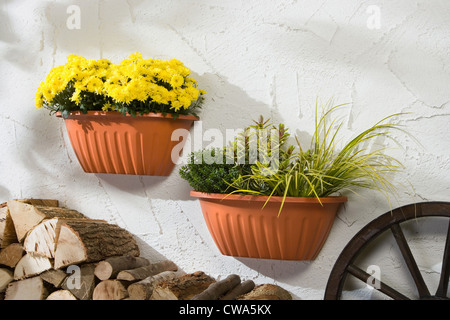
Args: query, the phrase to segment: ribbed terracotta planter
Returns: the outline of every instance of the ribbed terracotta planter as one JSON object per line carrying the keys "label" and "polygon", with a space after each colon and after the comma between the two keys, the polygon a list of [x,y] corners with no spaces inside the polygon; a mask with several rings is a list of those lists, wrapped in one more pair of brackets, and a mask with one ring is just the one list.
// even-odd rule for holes
{"label": "ribbed terracotta planter", "polygon": [[347,197],[327,197],[321,198],[322,206],[316,198],[286,197],[281,215],[278,215],[282,197],[272,197],[263,210],[262,208],[268,197],[263,196],[212,194],[191,191],[191,196],[199,198],[203,214],[210,233],[221,253],[229,256],[288,260],[311,260],[315,259],[327,238],[339,207],[347,201]]}
{"label": "ribbed terracotta planter", "polygon": [[[111,111],[107,112],[90,111],[86,114],[79,112],[72,112],[65,120],[66,129],[74,151],[84,171],[90,173],[105,173],[139,175],[166,176],[170,174],[178,158],[176,155],[172,160],[172,148],[178,144],[183,144],[190,129],[197,117],[190,115],[180,115],[176,120],[170,115],[165,116],[159,113],[150,113],[134,117]],[[175,129],[186,129],[182,141],[171,141],[172,134]]]}

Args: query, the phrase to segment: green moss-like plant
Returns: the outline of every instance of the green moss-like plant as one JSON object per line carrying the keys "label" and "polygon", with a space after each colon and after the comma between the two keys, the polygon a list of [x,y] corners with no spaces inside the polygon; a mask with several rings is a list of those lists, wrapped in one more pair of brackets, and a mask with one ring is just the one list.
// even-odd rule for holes
{"label": "green moss-like plant", "polygon": [[[179,171],[180,176],[187,181],[194,190],[207,193],[224,193],[229,187],[232,182],[237,180],[241,176],[249,173],[249,166],[231,164],[227,164],[225,149],[216,148],[214,149],[206,149],[191,153],[188,164],[181,167]],[[220,157],[222,161],[212,163],[206,160],[206,157],[215,158]]]}

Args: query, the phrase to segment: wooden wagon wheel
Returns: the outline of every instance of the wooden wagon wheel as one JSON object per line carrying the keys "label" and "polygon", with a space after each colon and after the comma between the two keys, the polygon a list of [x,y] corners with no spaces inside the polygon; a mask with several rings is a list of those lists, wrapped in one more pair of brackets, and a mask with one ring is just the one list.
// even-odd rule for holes
{"label": "wooden wagon wheel", "polygon": [[[450,218],[450,202],[423,202],[404,206],[385,213],[368,224],[355,235],[343,250],[337,260],[330,274],[326,288],[324,298],[326,300],[333,300],[340,299],[346,278],[350,275],[366,283],[370,279],[371,275],[355,265],[355,261],[365,247],[379,237],[386,231],[391,230],[403,258],[413,279],[418,292],[419,299],[423,300],[430,299],[448,299],[447,293],[449,281],[450,269],[450,222],[449,224],[446,237],[439,284],[435,294],[431,294],[424,280],[408,244],[401,227],[402,222],[414,219],[421,219],[429,217],[443,217]],[[399,291],[394,289],[387,284],[380,281],[375,289],[395,300],[403,300],[410,299]]]}

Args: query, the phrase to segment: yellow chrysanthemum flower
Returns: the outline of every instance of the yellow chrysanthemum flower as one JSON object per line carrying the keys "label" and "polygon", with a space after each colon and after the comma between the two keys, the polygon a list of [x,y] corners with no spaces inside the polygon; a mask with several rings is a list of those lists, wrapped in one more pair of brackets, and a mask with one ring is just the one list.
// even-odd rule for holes
{"label": "yellow chrysanthemum flower", "polygon": [[42,107],[44,102],[42,93],[39,91],[38,91],[35,96],[35,105],[37,109],[43,108]]}
{"label": "yellow chrysanthemum flower", "polygon": [[171,86],[175,88],[177,88],[181,87],[184,83],[184,79],[181,75],[177,74],[174,74],[171,79],[170,82]]}
{"label": "yellow chrysanthemum flower", "polygon": [[71,101],[75,102],[75,104],[79,105],[81,101],[80,98],[81,100],[81,93],[82,91],[78,89],[76,89],[70,99]]}
{"label": "yellow chrysanthemum flower", "polygon": [[86,85],[87,91],[94,93],[101,94],[103,90],[103,81],[100,79],[94,76],[92,77],[90,77]]}
{"label": "yellow chrysanthemum flower", "polygon": [[182,104],[179,101],[175,100],[176,101],[173,101],[171,105],[171,109],[175,110],[173,111],[177,111],[181,108]]}

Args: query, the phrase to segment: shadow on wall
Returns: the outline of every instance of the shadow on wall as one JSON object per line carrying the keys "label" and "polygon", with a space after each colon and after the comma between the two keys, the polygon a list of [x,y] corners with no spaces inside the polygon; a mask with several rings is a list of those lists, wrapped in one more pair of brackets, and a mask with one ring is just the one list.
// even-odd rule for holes
{"label": "shadow on wall", "polygon": [[[295,261],[283,260],[261,259],[253,258],[235,257],[235,259],[250,268],[265,276],[269,277],[277,281],[284,283],[292,283],[294,278],[299,276],[300,274],[308,272],[311,266],[314,261]],[[317,279],[312,279],[311,283],[307,283],[306,284],[304,280],[301,285],[305,287],[317,288]]]}
{"label": "shadow on wall", "polygon": [[[187,11],[178,4],[174,6],[165,4],[157,6],[153,4],[148,7],[149,1],[139,0],[117,1],[108,3],[98,0],[72,3],[60,3],[52,2],[37,4],[33,7],[27,7],[27,13],[34,16],[33,26],[40,38],[40,51],[48,50],[52,56],[46,55],[44,59],[52,59],[54,64],[60,52],[69,52],[73,54],[83,54],[90,59],[103,58],[103,52],[112,52],[113,54],[107,57],[113,61],[122,54],[119,48],[129,48],[126,52],[142,51],[154,57],[160,52],[154,48],[155,39],[150,35],[142,36],[146,33],[141,29],[151,25],[160,28],[168,28],[166,21],[172,21],[172,15],[169,9],[173,8],[182,13],[177,18],[186,14]],[[0,30],[0,39],[12,44],[4,59],[8,58],[20,68],[25,68],[21,62],[24,59],[31,62],[27,65],[37,65],[40,56],[28,49],[37,43],[36,36],[28,38],[22,35],[20,45],[14,45],[14,40],[18,37],[3,26]],[[0,10],[0,17],[3,25],[8,25],[9,21],[15,21],[14,13],[9,14]],[[195,10],[189,10],[189,16],[196,12]],[[2,0],[5,4],[11,0]],[[21,60],[15,59],[19,56]]]}
{"label": "shadow on wall", "polygon": [[1,184],[0,186],[0,200],[1,198],[0,203],[2,201],[6,201],[6,200],[11,198],[11,194],[8,189],[4,187]]}
{"label": "shadow on wall", "polygon": [[[201,127],[202,135],[194,134],[194,128],[191,129],[191,138],[185,147],[183,156],[187,155],[189,149],[193,151],[199,146],[198,139],[202,139],[201,146],[206,147],[213,143],[226,145],[229,141],[226,136],[226,129],[237,130],[242,129],[253,123],[260,115],[273,120],[274,124],[281,122],[281,116],[265,104],[252,99],[248,94],[219,75],[207,73],[201,76],[193,75],[199,82],[205,84],[204,89],[208,92],[200,116],[200,120],[195,125]],[[105,185],[116,188],[126,193],[141,193],[143,188],[145,192],[151,199],[173,200],[194,200],[189,195],[191,188],[187,182],[181,179],[178,172],[184,162],[176,165],[169,177],[96,174],[97,178]],[[223,137],[208,137],[205,133],[210,129],[218,129]],[[219,138],[223,141],[213,141]]]}
{"label": "shadow on wall", "polygon": [[[139,256],[147,259],[152,263],[160,261],[170,260],[169,259],[153,248],[147,243],[143,240],[136,236],[134,236],[134,238],[139,248],[140,254]],[[173,261],[174,263],[178,265],[177,261]]]}
{"label": "shadow on wall", "polygon": [[11,0],[3,0],[0,9],[0,20],[2,23],[2,27],[0,30],[0,42],[5,42],[10,44],[14,42],[16,37],[15,36],[9,27],[10,23],[11,20],[3,7],[6,7],[10,1]]}

